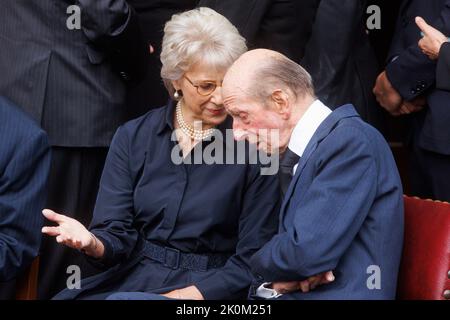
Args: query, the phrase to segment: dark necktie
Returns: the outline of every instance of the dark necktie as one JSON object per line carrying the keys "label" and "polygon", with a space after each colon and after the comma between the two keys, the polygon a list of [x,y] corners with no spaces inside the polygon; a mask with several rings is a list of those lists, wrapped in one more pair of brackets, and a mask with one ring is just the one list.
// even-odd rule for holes
{"label": "dark necktie", "polygon": [[299,156],[288,148],[287,149],[280,159],[280,163],[279,178],[282,196],[283,198],[288,188],[293,176],[293,169],[295,165],[299,162],[301,156]]}

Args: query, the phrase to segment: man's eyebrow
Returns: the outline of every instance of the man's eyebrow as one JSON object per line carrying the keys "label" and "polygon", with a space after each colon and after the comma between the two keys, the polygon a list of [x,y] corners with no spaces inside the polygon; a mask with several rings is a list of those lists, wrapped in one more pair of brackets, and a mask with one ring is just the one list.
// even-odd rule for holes
{"label": "man's eyebrow", "polygon": [[223,104],[229,106],[230,106],[235,99],[235,95],[231,95],[229,96],[224,99],[223,100]]}
{"label": "man's eyebrow", "polygon": [[233,106],[229,104],[229,100],[225,100],[224,99],[223,104],[226,108],[228,113],[231,114],[236,114],[236,112],[234,110]]}

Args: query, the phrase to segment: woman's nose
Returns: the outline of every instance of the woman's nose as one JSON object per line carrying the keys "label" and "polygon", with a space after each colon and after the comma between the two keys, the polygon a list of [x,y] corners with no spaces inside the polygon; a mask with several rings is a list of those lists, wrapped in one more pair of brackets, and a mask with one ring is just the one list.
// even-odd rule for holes
{"label": "woman's nose", "polygon": [[219,86],[218,85],[212,94],[211,101],[212,102],[217,105],[221,106],[223,105],[222,92],[222,87]]}

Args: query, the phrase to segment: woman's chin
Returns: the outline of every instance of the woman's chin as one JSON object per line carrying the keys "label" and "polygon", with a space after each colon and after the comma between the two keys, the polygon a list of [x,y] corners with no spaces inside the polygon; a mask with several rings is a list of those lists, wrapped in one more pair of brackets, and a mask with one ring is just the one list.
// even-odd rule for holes
{"label": "woman's chin", "polygon": [[223,115],[211,116],[207,116],[209,117],[205,118],[204,123],[208,125],[208,126],[212,126],[215,127],[219,125],[225,121],[227,117],[227,115],[225,112]]}

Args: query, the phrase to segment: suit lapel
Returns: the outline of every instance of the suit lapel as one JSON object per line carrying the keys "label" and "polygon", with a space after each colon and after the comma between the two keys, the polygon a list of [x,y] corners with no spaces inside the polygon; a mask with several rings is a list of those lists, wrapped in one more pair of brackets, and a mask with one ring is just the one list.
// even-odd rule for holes
{"label": "suit lapel", "polygon": [[300,178],[305,168],[313,153],[316,149],[321,141],[326,138],[338,123],[342,119],[350,117],[359,117],[357,113],[352,105],[345,105],[340,107],[331,113],[322,123],[318,128],[308,144],[301,158],[299,165],[293,178],[287,190],[284,198],[282,204],[280,212],[280,226],[282,226],[282,222],[287,210],[286,210],[292,197],[298,181]]}
{"label": "suit lapel", "polygon": [[314,151],[317,147],[317,144],[312,145],[309,143],[301,159],[294,176],[289,186],[283,199],[283,203],[281,206],[280,223],[280,227],[285,215],[286,209],[289,204],[298,181],[309,159]]}

